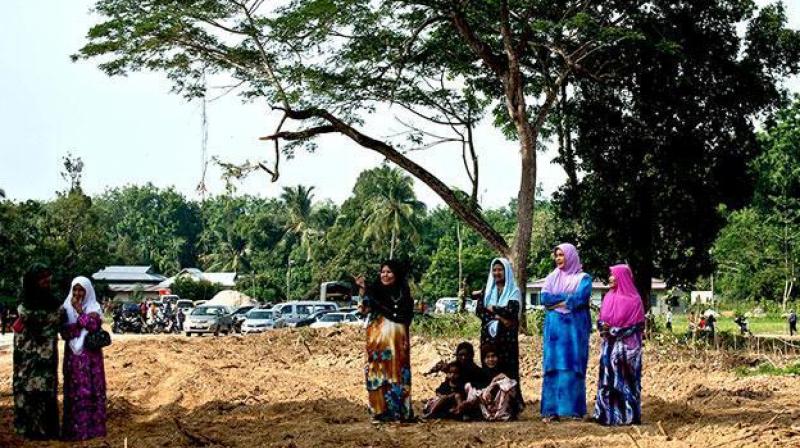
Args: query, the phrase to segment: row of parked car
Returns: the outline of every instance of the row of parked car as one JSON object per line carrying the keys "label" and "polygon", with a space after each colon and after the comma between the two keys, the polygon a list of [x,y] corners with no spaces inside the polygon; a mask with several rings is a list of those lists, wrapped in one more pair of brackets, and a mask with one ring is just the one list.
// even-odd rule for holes
{"label": "row of parked car", "polygon": [[186,335],[210,333],[217,335],[238,332],[243,334],[260,333],[276,328],[309,326],[313,328],[322,328],[340,325],[358,325],[363,323],[363,316],[354,308],[340,308],[335,302],[313,301],[293,301],[273,305],[257,306],[246,306],[235,308],[219,305],[203,305],[193,308],[187,315],[183,325],[183,329]]}

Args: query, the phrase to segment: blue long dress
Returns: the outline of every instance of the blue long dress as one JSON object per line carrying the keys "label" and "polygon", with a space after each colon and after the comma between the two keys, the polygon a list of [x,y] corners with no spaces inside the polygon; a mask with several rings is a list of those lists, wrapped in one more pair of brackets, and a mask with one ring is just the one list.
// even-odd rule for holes
{"label": "blue long dress", "polygon": [[591,318],[589,308],[592,284],[591,277],[585,274],[575,291],[571,293],[542,293],[541,298],[543,306],[550,307],[564,301],[570,313],[564,314],[554,310],[547,310],[544,325],[543,350],[543,380],[541,406],[541,415],[545,417],[563,416],[581,418],[587,413],[585,379],[588,361],[589,339],[591,328]]}

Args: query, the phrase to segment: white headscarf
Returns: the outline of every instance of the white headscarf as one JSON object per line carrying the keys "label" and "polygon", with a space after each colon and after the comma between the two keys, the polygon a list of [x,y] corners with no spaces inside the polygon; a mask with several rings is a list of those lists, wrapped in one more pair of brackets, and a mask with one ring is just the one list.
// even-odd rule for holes
{"label": "white headscarf", "polygon": [[[520,301],[521,293],[515,281],[512,265],[508,259],[504,258],[494,258],[491,263],[484,294],[484,306],[489,306],[506,307],[509,301]],[[492,271],[494,265],[498,262],[502,264],[505,272],[505,285],[502,293],[498,296],[496,283]],[[497,319],[494,319],[486,325],[491,337],[496,337],[499,323]]]}
{"label": "white headscarf", "polygon": [[[66,310],[67,319],[69,324],[75,324],[78,320],[78,315],[72,304],[72,292],[75,285],[80,285],[85,291],[85,295],[82,301],[83,314],[86,314],[94,312],[102,315],[102,311],[100,306],[96,299],[96,295],[91,282],[88,278],[80,276],[73,279],[68,296],[64,302],[62,307]],[[81,331],[79,336],[74,338],[69,341],[69,346],[74,354],[78,354],[82,353],[85,339],[88,333],[84,327]]]}

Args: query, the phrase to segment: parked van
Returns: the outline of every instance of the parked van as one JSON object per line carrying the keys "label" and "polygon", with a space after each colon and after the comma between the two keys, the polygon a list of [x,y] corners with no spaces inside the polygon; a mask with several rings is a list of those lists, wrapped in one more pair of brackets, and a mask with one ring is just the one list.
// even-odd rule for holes
{"label": "parked van", "polygon": [[279,317],[283,319],[287,326],[294,327],[301,320],[318,311],[338,311],[339,307],[336,303],[324,301],[291,301],[274,305],[271,310],[280,313]]}

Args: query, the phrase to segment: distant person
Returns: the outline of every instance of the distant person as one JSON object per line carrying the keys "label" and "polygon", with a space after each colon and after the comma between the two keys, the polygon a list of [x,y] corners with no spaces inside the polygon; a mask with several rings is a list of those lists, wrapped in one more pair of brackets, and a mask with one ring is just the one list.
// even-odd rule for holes
{"label": "distant person", "polygon": [[497,355],[497,349],[488,344],[481,347],[481,353],[484,357],[483,362],[483,375],[486,381],[479,383],[469,383],[465,385],[466,399],[456,410],[458,414],[465,413],[475,408],[479,408],[484,421],[508,421],[514,419],[517,415],[516,411],[519,387],[518,381],[508,376],[500,364],[500,359]]}
{"label": "distant person", "polygon": [[601,351],[599,371],[598,388],[593,417],[598,423],[609,426],[641,424],[641,382],[642,360],[642,335],[645,323],[645,316],[641,297],[634,284],[632,272],[628,265],[622,264],[610,267],[609,289],[602,302],[597,324],[601,339]]}
{"label": "distant person", "polygon": [[716,324],[716,319],[715,314],[712,310],[711,312],[707,313],[706,322],[706,327],[709,334],[710,339],[714,340],[715,336]]}
{"label": "distant person", "polygon": [[33,440],[57,439],[59,435],[58,388],[58,352],[57,343],[60,320],[59,303],[53,296],[51,290],[52,272],[47,268],[38,264],[31,267],[23,278],[22,298],[18,310],[20,326],[15,323],[13,363],[14,427],[20,436]]}
{"label": "distant person", "polygon": [[176,316],[178,327],[181,330],[183,330],[184,323],[185,319],[185,315],[182,309],[178,307],[177,311]]}
{"label": "distant person", "polygon": [[5,303],[0,303],[0,334],[5,335],[6,329],[7,315],[8,315],[7,311],[7,307]]}
{"label": "distant person", "polygon": [[410,333],[410,325],[413,318],[414,302],[408,285],[406,270],[396,260],[389,260],[381,263],[378,279],[367,286],[364,277],[360,275],[356,280],[360,295],[363,299],[360,311],[368,315],[366,334],[367,363],[365,369],[366,384],[370,412],[374,423],[390,421],[414,421],[411,394]]}
{"label": "distant person", "polygon": [[85,277],[76,277],[71,284],[71,290],[63,304],[64,320],[62,335],[65,341],[63,366],[64,384],[63,438],[72,441],[85,440],[106,436],[106,381],[102,348],[92,349],[86,346],[87,335],[101,330],[102,320],[102,310],[96,299],[95,292],[90,280]]}
{"label": "distant person", "polygon": [[[499,365],[506,375],[515,380],[515,384],[519,385],[519,345],[518,338],[519,318],[522,296],[515,279],[511,263],[507,258],[495,258],[491,263],[485,286],[482,290],[473,293],[476,299],[476,314],[482,321],[480,338],[481,347],[488,346],[492,347],[499,359]],[[513,419],[523,409],[521,389],[513,397],[518,400],[512,408]],[[481,359],[485,360],[485,354],[481,353]]]}
{"label": "distant person", "polygon": [[464,384],[459,365],[457,362],[450,362],[443,369],[446,375],[445,379],[435,391],[436,396],[428,401],[423,408],[423,418],[430,419],[453,419],[460,418],[460,406],[465,398]]}
{"label": "distant person", "polygon": [[788,317],[789,329],[790,336],[793,336],[796,332],[797,334],[797,315],[795,311],[796,310],[791,310]]}
{"label": "distant person", "polygon": [[671,333],[673,332],[673,315],[671,311],[672,310],[668,308],[665,317],[666,323],[665,325],[667,330]]}
{"label": "distant person", "polygon": [[586,414],[586,371],[588,362],[589,338],[592,324],[589,308],[589,303],[592,287],[592,279],[582,268],[577,250],[572,244],[561,244],[553,250],[556,267],[547,277],[541,295],[542,302],[546,308],[543,342],[543,377],[541,405],[542,421],[546,423],[557,421],[562,417],[581,418]]}
{"label": "distant person", "polygon": [[748,321],[746,315],[739,315],[734,319],[734,323],[738,324],[740,331],[741,336],[747,335],[752,336],[752,332],[749,329]]}

